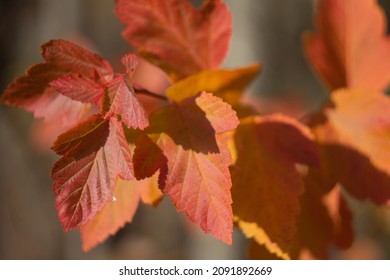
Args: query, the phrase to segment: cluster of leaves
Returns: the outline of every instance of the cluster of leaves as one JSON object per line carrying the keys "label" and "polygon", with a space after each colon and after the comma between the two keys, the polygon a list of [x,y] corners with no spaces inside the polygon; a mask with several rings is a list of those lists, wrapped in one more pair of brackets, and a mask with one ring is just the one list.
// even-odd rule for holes
{"label": "cluster of leaves", "polygon": [[[206,232],[231,245],[234,223],[251,241],[250,254],[252,258],[265,257],[263,248],[280,258],[298,258],[305,252],[316,258],[327,258],[330,244],[346,249],[353,242],[352,215],[341,193],[340,187],[359,199],[368,199],[377,204],[387,204],[390,197],[390,114],[390,99],[382,92],[390,81],[390,41],[385,34],[385,17],[375,0],[320,0],[316,18],[317,32],[304,34],[304,48],[313,68],[330,90],[329,101],[319,110],[300,121],[281,114],[260,115],[255,109],[242,103],[242,93],[261,68],[257,64],[237,69],[219,69],[227,52],[231,35],[231,16],[226,5],[220,0],[207,0],[199,10],[185,0],[158,1],[116,0],[116,14],[125,27],[123,36],[142,58],[161,68],[169,78],[171,85],[161,97],[134,83],[134,72],[137,68],[138,56],[131,53],[122,57],[125,73],[115,73],[109,63],[98,55],[64,40],[50,41],[42,46],[43,63],[31,66],[26,73],[8,86],[1,98],[2,103],[23,108],[47,120],[53,120],[66,131],[59,136],[51,148],[61,156],[52,169],[53,186],[59,218],[65,231],[80,227],[84,251],[89,250],[131,221],[140,202],[157,205],[162,196],[168,195],[178,211],[182,211]],[[160,107],[148,114],[137,94],[146,94],[163,100]]]}

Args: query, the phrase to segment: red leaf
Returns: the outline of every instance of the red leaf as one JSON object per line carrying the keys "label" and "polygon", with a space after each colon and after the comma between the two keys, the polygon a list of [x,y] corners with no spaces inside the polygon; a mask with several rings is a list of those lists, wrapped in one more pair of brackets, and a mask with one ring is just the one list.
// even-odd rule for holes
{"label": "red leaf", "polygon": [[138,128],[143,129],[148,126],[148,119],[146,113],[136,95],[132,86],[123,76],[119,76],[108,84],[107,89],[108,95],[110,99],[110,107],[108,110],[107,114],[115,114],[119,115],[128,128]]}
{"label": "red leaf", "polygon": [[98,115],[94,115],[89,118],[83,122],[78,124],[76,128],[74,128],[59,136],[53,144],[52,148],[57,154],[65,156],[75,157],[87,154],[92,151],[100,149],[106,142],[107,138],[109,134],[109,122],[105,119]]}
{"label": "red leaf", "polygon": [[86,50],[70,42],[62,40],[54,40],[42,45],[41,50],[46,63],[35,64],[29,68],[24,76],[17,79],[7,87],[1,99],[4,103],[15,106],[28,107],[32,109],[35,103],[43,94],[48,87],[50,82],[66,74],[74,73],[75,74],[81,74],[91,79],[96,79],[96,72],[108,81],[112,79],[113,71],[109,63],[101,57]]}
{"label": "red leaf", "polygon": [[121,123],[114,118],[110,120],[110,134],[111,138],[109,138],[107,142],[105,147],[108,151],[114,163],[117,173],[119,177],[126,180],[130,180],[135,179],[133,165],[128,142],[127,142],[123,128]]}
{"label": "red leaf", "polygon": [[219,0],[208,0],[199,11],[186,0],[171,0],[167,1],[153,0],[149,1],[137,0],[117,0],[116,13],[121,22],[127,26],[123,35],[130,44],[139,50],[143,57],[164,69],[173,80],[177,80],[206,69],[213,69],[218,67],[226,56],[231,35],[231,16],[226,5]]}
{"label": "red leaf", "polygon": [[[185,211],[191,221],[200,225],[205,232],[210,232],[218,239],[231,245],[232,225],[231,194],[230,196],[231,181],[228,167],[231,162],[230,154],[221,133],[234,129],[238,124],[238,120],[232,108],[220,99],[208,93],[203,93],[197,96],[186,99],[180,103],[168,106],[152,114],[151,119],[151,125],[146,131],[159,147],[166,158],[166,164],[161,166],[159,183],[163,192],[170,195],[178,211]],[[143,146],[140,142],[135,151],[135,159],[138,153],[155,157],[156,149],[150,149],[151,145]],[[153,161],[146,158],[145,162],[149,162],[154,167]],[[144,165],[144,171],[148,169]],[[142,159],[148,156],[141,156]]]}
{"label": "red leaf", "polygon": [[314,68],[322,77],[329,86],[333,89],[344,87],[357,87],[377,89],[385,89],[390,81],[390,39],[386,35],[386,21],[384,13],[375,0],[321,0],[319,3],[319,8],[316,20],[317,29],[317,33],[309,33],[304,35],[304,46],[307,54],[312,63]]}
{"label": "red leaf", "polygon": [[[90,107],[90,105],[71,100],[68,98],[57,93],[50,87],[50,83],[63,75],[72,74],[72,77],[83,76],[83,86],[87,86],[87,79],[96,80],[100,82],[103,78],[110,80],[114,74],[109,63],[97,55],[71,43],[63,40],[53,40],[41,46],[42,54],[46,62],[34,65],[29,68],[24,76],[17,79],[7,87],[4,93],[1,97],[0,101],[10,105],[22,107],[29,111],[34,112],[35,117],[40,117],[44,118],[46,122],[56,122],[56,125],[51,124],[52,127],[58,126],[62,128],[58,131],[62,131],[76,124],[79,120],[83,118]],[[96,104],[96,100],[87,100],[76,98],[75,94],[71,94],[68,89],[69,96],[76,100],[87,101],[92,101]],[[75,89],[76,85],[68,84],[69,88]],[[79,82],[76,86],[80,86]],[[92,86],[90,82],[88,86]],[[62,87],[61,91],[65,91]]]}
{"label": "red leaf", "polygon": [[27,70],[25,75],[17,79],[10,84],[8,86],[1,97],[1,101],[9,105],[32,109],[34,105],[44,93],[48,86],[49,82],[66,73],[61,70],[62,69],[57,69],[55,65],[50,63],[42,63],[33,65]]}
{"label": "red leaf", "polygon": [[53,81],[48,84],[52,87],[58,92],[74,100],[79,101],[85,103],[91,103],[100,106],[101,102],[104,92],[104,86],[89,78],[81,74],[69,74],[60,77]]}
{"label": "red leaf", "polygon": [[121,124],[117,122],[115,118],[110,120],[106,120],[99,115],[95,115],[79,125],[59,136],[53,148],[60,153],[64,155],[60,160],[55,163],[52,172],[52,177],[54,181],[53,189],[56,196],[56,207],[59,213],[59,218],[65,230],[67,231],[83,224],[94,217],[112,196],[115,180],[118,175],[124,179],[133,179],[133,168],[129,148],[127,144]]}
{"label": "red leaf", "polygon": [[108,61],[105,60],[98,55],[72,43],[64,40],[52,40],[41,46],[43,58],[44,56],[45,61],[50,63],[55,64],[56,68],[60,69],[65,72],[72,73],[79,73],[90,78],[94,78],[96,70],[107,81],[111,80],[113,76],[113,71],[111,66]]}

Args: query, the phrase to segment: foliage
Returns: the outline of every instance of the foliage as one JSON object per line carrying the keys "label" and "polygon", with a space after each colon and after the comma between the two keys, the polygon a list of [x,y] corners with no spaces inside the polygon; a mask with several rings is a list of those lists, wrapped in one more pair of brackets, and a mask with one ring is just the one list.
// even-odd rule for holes
{"label": "foliage", "polygon": [[[104,58],[68,41],[54,40],[42,45],[43,63],[33,65],[6,88],[1,98],[2,103],[23,108],[47,120],[53,120],[64,129],[51,148],[61,157],[55,164],[51,173],[58,217],[65,231],[77,228],[81,231],[84,251],[89,250],[116,232],[133,218],[140,201],[157,206],[162,196],[169,196],[178,211],[183,212],[206,232],[228,244],[232,244],[232,233],[234,224],[251,240],[250,257],[266,257],[262,246],[279,259],[300,258],[303,251],[315,258],[328,258],[329,247],[349,248],[353,240],[352,215],[340,189],[359,199],[367,199],[378,205],[388,205],[390,198],[390,98],[383,92],[390,83],[390,40],[385,33],[386,18],[375,0],[319,0],[316,16],[316,31],[303,34],[303,44],[308,60],[319,77],[329,89],[329,99],[323,107],[299,120],[286,116],[283,112],[267,115],[260,115],[254,106],[243,103],[243,91],[261,69],[257,64],[235,69],[219,69],[228,50],[231,33],[231,16],[227,6],[220,0],[207,0],[198,10],[185,0],[158,1],[116,0],[116,15],[125,26],[123,36],[139,55],[127,54],[122,57],[125,73],[116,73]],[[153,93],[133,81],[139,57],[160,67],[170,79],[171,85],[162,96]],[[160,100],[159,107],[151,110],[138,97],[142,93]]]}

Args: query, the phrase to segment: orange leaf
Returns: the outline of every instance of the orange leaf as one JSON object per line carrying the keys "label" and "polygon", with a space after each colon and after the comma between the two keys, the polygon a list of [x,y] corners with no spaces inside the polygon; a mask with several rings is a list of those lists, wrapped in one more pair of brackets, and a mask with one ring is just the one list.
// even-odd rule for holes
{"label": "orange leaf", "polygon": [[181,80],[175,83],[166,90],[166,95],[172,100],[179,102],[202,91],[211,92],[230,104],[235,105],[239,103],[244,90],[260,71],[260,65],[255,64],[246,67],[229,70],[222,69],[216,70],[205,70]]}
{"label": "orange leaf", "polygon": [[377,204],[389,203],[390,199],[390,114],[390,98],[383,93],[370,90],[337,90],[332,95],[333,107],[326,107],[323,111],[323,120],[314,121],[311,125],[321,149],[322,164],[320,170],[313,170],[321,182],[329,187],[339,181],[351,194],[360,199],[369,199]]}
{"label": "orange leaf", "polygon": [[330,88],[335,89],[343,87],[356,87],[369,88],[381,90],[386,88],[390,81],[390,39],[386,35],[386,19],[384,13],[378,4],[376,0],[320,0],[318,12],[316,20],[317,29],[317,33],[307,33],[304,37],[304,46],[308,57],[312,63],[314,68],[320,75]]}
{"label": "orange leaf", "polygon": [[344,198],[342,197],[338,187],[334,187],[330,192],[325,192],[312,180],[309,184],[306,179],[305,186],[306,190],[300,198],[300,204],[301,210],[297,220],[297,231],[291,243],[291,247],[288,252],[284,253],[276,244],[271,242],[263,230],[254,224],[244,223],[239,223],[240,228],[248,238],[254,239],[250,246],[249,257],[253,259],[278,259],[276,258],[311,259],[328,259],[331,245],[344,249],[349,248],[353,242],[352,215]]}
{"label": "orange leaf", "polygon": [[387,172],[390,176],[390,98],[383,93],[370,90],[340,90],[333,93],[331,99],[335,105],[335,108],[325,109],[325,114],[332,129],[336,132],[340,142],[345,145],[354,148],[364,154],[369,156],[374,165],[381,170]]}
{"label": "orange leaf", "polygon": [[140,181],[125,181],[117,178],[117,180],[112,200],[108,202],[96,216],[85,224],[80,229],[82,238],[83,248],[84,251],[88,251],[100,243],[104,242],[109,236],[114,234],[127,223],[131,222],[139,205],[140,198],[142,197],[143,202],[148,201],[148,204],[156,203],[161,197],[161,193],[153,183],[154,179],[148,179]]}
{"label": "orange leaf", "polygon": [[227,103],[207,92],[202,94],[186,99],[179,103],[168,106],[152,114],[150,121],[150,126],[146,131],[156,144],[165,158],[154,156],[157,151],[151,144],[141,145],[146,141],[141,141],[136,147],[134,158],[143,158],[144,162],[150,164],[150,171],[146,165],[141,169],[149,175],[157,165],[152,161],[147,159],[148,155],[160,162],[160,174],[159,183],[163,193],[170,195],[178,211],[185,211],[190,220],[200,225],[205,232],[210,232],[218,239],[231,245],[232,231],[232,222],[231,197],[230,193],[231,181],[228,166],[232,163],[229,151],[221,133],[234,129],[239,124],[235,113]]}
{"label": "orange leaf", "polygon": [[170,0],[166,1],[154,0],[149,1],[139,0],[116,0],[116,12],[119,19],[126,26],[123,35],[130,44],[139,50],[140,54],[146,59],[159,66],[170,76],[173,81],[186,77],[206,69],[213,69],[218,68],[226,55],[231,35],[231,16],[225,4],[220,0],[207,0],[199,11],[186,0]]}
{"label": "orange leaf", "polygon": [[[341,169],[337,179],[359,198],[367,198],[377,203],[387,203],[390,198],[390,188],[388,184],[390,173],[389,163],[390,159],[390,118],[388,113],[390,109],[390,98],[383,93],[370,90],[337,90],[332,95],[332,100],[335,105],[335,108],[325,108],[324,112],[327,122],[314,126],[313,130],[316,134],[319,142],[325,145],[326,155],[328,159],[326,164],[330,165],[337,164]],[[354,182],[360,182],[354,186],[351,184]]]}
{"label": "orange leaf", "polygon": [[351,246],[353,241],[352,222],[352,215],[345,200],[341,195],[339,188],[335,187],[329,192],[324,192],[321,187],[315,184],[315,181],[310,182],[306,181],[306,189],[300,200],[301,210],[298,220],[298,230],[294,239],[294,244],[291,256],[294,258],[300,258],[303,252],[309,252],[312,258],[323,259],[328,259],[331,245],[345,249]]}
{"label": "orange leaf", "polygon": [[311,168],[309,173],[314,181],[323,188],[329,190],[338,182],[351,194],[358,199],[368,199],[377,204],[389,204],[390,196],[390,177],[387,173],[380,170],[372,163],[369,156],[364,155],[353,149],[343,145],[333,144],[320,144],[319,147],[321,151],[321,165],[319,169]]}
{"label": "orange leaf", "polygon": [[308,128],[293,119],[280,115],[271,115],[266,117],[251,117],[242,122],[236,131],[235,140],[238,156],[237,161],[232,168],[232,176],[233,186],[232,190],[234,215],[242,222],[253,224],[264,232],[262,235],[268,237],[260,243],[266,243],[269,248],[276,247],[269,242],[277,243],[278,255],[282,255],[290,249],[292,239],[296,231],[296,219],[299,212],[299,197],[303,191],[303,183],[301,177],[296,168],[296,163],[309,164],[318,164],[318,157],[315,144]]}

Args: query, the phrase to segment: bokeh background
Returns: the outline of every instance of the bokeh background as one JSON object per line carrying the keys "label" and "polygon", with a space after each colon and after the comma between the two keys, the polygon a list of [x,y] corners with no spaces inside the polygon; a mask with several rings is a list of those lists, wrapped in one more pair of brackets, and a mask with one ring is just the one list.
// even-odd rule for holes
{"label": "bokeh background", "polygon": [[[184,215],[177,212],[166,197],[157,209],[147,206],[140,207],[134,221],[109,240],[86,254],[81,251],[80,238],[78,231],[64,233],[57,218],[51,187],[50,169],[57,157],[48,148],[41,147],[32,115],[21,110],[0,105],[0,259],[239,259],[246,258],[247,241],[238,232],[234,233],[234,245],[230,247],[204,234],[188,222]],[[326,93],[314,76],[306,62],[301,48],[300,37],[305,30],[311,29],[315,0],[226,0],[233,15],[233,37],[229,54],[225,62],[225,67],[238,67],[254,62],[261,62],[263,71],[249,89],[250,94],[268,100],[283,98],[304,100],[305,105],[317,108],[326,98]],[[39,48],[41,44],[51,39],[83,40],[95,46],[99,53],[110,61],[118,61],[123,54],[131,50],[120,35],[122,27],[114,14],[114,0],[0,0],[0,92],[15,78],[22,75],[28,66],[41,61]],[[334,258],[390,259],[390,210],[349,199],[355,215],[354,225],[356,233],[356,240],[352,248],[346,252],[331,251]],[[389,16],[390,10],[390,0],[380,0],[381,4]],[[202,1],[197,0],[192,3],[198,7]]]}

